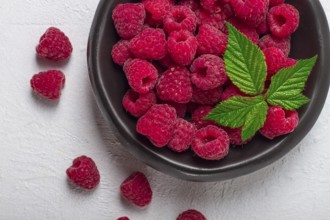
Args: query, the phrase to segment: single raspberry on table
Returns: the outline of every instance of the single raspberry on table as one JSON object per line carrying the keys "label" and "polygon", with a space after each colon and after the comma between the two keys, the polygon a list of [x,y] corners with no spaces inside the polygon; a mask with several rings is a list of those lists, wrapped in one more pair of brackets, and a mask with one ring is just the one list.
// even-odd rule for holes
{"label": "single raspberry on table", "polygon": [[201,7],[199,1],[200,0],[180,0],[178,3],[178,5],[185,6],[189,8],[193,11],[194,11],[200,8]]}
{"label": "single raspberry on table", "polygon": [[178,118],[175,124],[173,136],[168,145],[168,147],[172,150],[176,152],[181,152],[185,151],[189,148],[194,137],[195,136],[196,128],[193,124],[181,118]]}
{"label": "single raspberry on table", "polygon": [[187,68],[186,67],[178,66],[174,65],[176,66],[171,66],[168,70],[164,72],[164,74],[160,77],[156,86],[156,89],[158,98],[164,101],[170,101],[180,103],[187,103],[191,100],[192,96],[192,87],[190,78],[190,74]]}
{"label": "single raspberry on table", "polygon": [[156,68],[149,62],[145,60],[137,59],[126,61],[123,68],[125,73],[129,84],[134,91],[143,94],[147,93],[153,89],[157,81],[158,77],[158,72]]}
{"label": "single raspberry on table", "polygon": [[190,8],[183,6],[172,6],[167,12],[164,17],[163,23],[164,27],[164,29],[169,33],[175,31],[179,31],[186,30],[193,33],[195,31],[197,23],[197,19],[195,14]]}
{"label": "single raspberry on table", "polygon": [[195,137],[192,143],[192,150],[200,157],[207,160],[219,160],[223,158],[228,154],[229,150],[229,138],[226,132],[222,129],[216,126],[210,125],[200,129],[196,132]]}
{"label": "single raspberry on table", "polygon": [[39,57],[54,61],[61,61],[65,60],[69,58],[71,54],[73,49],[70,41],[68,37],[59,29],[55,27],[51,27],[46,30],[46,32],[41,36],[38,46],[37,44],[36,50],[38,57]]}
{"label": "single raspberry on table", "polygon": [[213,54],[219,56],[223,55],[225,51],[227,46],[228,36],[213,26],[207,24],[199,26],[199,30],[197,36],[196,36],[198,44],[197,52],[199,55],[204,54]]}
{"label": "single raspberry on table", "polygon": [[133,172],[128,178],[124,180],[120,186],[120,191],[122,196],[129,201],[136,205],[140,207],[143,207],[151,203],[153,193],[148,180],[144,174],[140,172]]}
{"label": "single raspberry on table", "polygon": [[167,104],[175,108],[177,115],[177,117],[182,118],[185,116],[187,108],[187,104],[183,103],[180,103],[168,101],[162,101],[159,103],[163,104]]}
{"label": "single raspberry on table", "polygon": [[191,118],[191,122],[195,125],[197,129],[200,129],[209,125],[212,125],[217,126],[219,125],[215,122],[211,120],[203,120],[203,119],[207,114],[213,110],[213,107],[209,106],[198,106],[193,112]]}
{"label": "single raspberry on table", "polygon": [[130,51],[129,48],[129,41],[127,40],[119,40],[113,47],[111,53],[113,61],[114,62],[117,64],[122,66],[128,59],[133,58],[133,56]]}
{"label": "single raspberry on table", "polygon": [[55,100],[60,98],[61,94],[61,90],[64,86],[65,82],[65,76],[61,71],[55,70],[48,70],[50,71],[43,72],[33,75],[32,79],[30,80],[30,84],[33,91],[40,96],[50,100]]}
{"label": "single raspberry on table", "polygon": [[145,8],[147,14],[146,23],[152,26],[161,26],[163,23],[163,19],[168,9],[174,5],[174,0],[142,0],[142,2]]}
{"label": "single raspberry on table", "polygon": [[294,131],[297,126],[299,122],[299,118],[298,113],[297,111],[290,111],[282,109],[280,106],[270,106],[267,115],[266,120],[263,127],[259,130],[262,135],[269,139],[272,139],[278,136],[290,133]]}
{"label": "single raspberry on table", "polygon": [[118,4],[114,9],[112,14],[112,18],[114,22],[115,27],[119,36],[124,39],[130,39],[132,38],[142,31],[146,14],[144,6],[142,3],[126,3],[124,4]]}
{"label": "single raspberry on table", "polygon": [[232,18],[227,21],[229,22],[237,29],[242,33],[249,39],[254,43],[257,44],[259,40],[259,36],[256,30],[256,28],[247,26],[243,23],[235,18]]}
{"label": "single raspberry on table", "polygon": [[204,9],[197,9],[195,12],[197,18],[197,22],[198,26],[204,25],[207,24],[212,26],[222,31],[225,30],[225,15],[221,12],[223,11],[209,13],[209,12]]}
{"label": "single raspberry on table", "polygon": [[263,36],[259,41],[259,46],[262,50],[266,48],[273,47],[275,47],[281,49],[285,56],[288,56],[290,52],[291,46],[291,41],[290,43],[291,38],[289,37],[282,38],[278,38],[275,36],[271,34],[270,34]]}
{"label": "single raspberry on table", "polygon": [[130,220],[128,217],[124,216],[125,217],[121,217],[116,220]]}
{"label": "single raspberry on table", "polygon": [[206,220],[206,217],[200,212],[196,210],[192,209],[188,210],[187,210],[183,212],[178,216],[176,220]]}
{"label": "single raspberry on table", "polygon": [[231,83],[228,85],[227,85],[223,91],[222,95],[221,96],[221,100],[224,101],[232,97],[237,96],[247,96],[246,94],[239,90],[240,89],[233,84]]}
{"label": "single raspberry on table", "polygon": [[204,54],[194,60],[190,68],[191,73],[191,80],[194,85],[199,88],[203,90],[209,90],[221,86],[228,80],[228,76],[227,76],[224,62],[221,58],[215,55],[208,54]]}
{"label": "single raspberry on table", "polygon": [[300,17],[299,12],[294,6],[287,4],[282,4],[272,7],[269,11],[267,17],[268,25],[270,30],[272,34],[280,38],[287,37],[289,37],[292,33],[296,31],[299,25],[299,21]]}
{"label": "single raspberry on table", "polygon": [[154,29],[155,28],[145,27],[142,31],[142,32],[137,35],[132,39],[130,41],[129,47],[134,57],[142,59],[153,60],[159,60],[165,57],[165,56],[167,52],[167,46],[165,34],[163,30],[158,28]]}
{"label": "single raspberry on table", "polygon": [[230,141],[230,143],[234,146],[244,145],[245,144],[252,140],[253,137],[250,137],[248,140],[244,141],[242,139],[242,128],[227,128],[227,127],[223,129],[227,132],[227,133],[229,137]]}
{"label": "single raspberry on table", "polygon": [[151,107],[143,116],[138,119],[136,127],[136,131],[141,134],[145,136],[152,142],[154,146],[161,148],[168,144],[171,139],[173,135],[173,131],[177,117],[176,112],[174,108],[168,105],[164,104],[156,104]]}
{"label": "single raspberry on table", "polygon": [[202,90],[193,85],[192,88],[192,96],[191,101],[202,105],[211,105],[216,104],[221,101],[222,89],[222,87],[218,87],[210,90]]}
{"label": "single raspberry on table", "polygon": [[124,109],[132,115],[136,117],[139,117],[143,115],[155,104],[156,104],[156,96],[153,91],[151,91],[145,94],[140,94],[136,92],[135,92],[131,89],[129,89],[124,96],[122,102]]}
{"label": "single raspberry on table", "polygon": [[284,0],[269,0],[269,6],[274,6],[282,4],[286,1]]}
{"label": "single raspberry on table", "polygon": [[173,61],[177,64],[181,66],[185,66],[190,64],[194,58],[197,50],[197,40],[195,36],[191,33],[188,31],[182,30],[184,31],[175,31],[170,33],[168,39],[167,46],[168,44],[168,51]]}
{"label": "single raspberry on table", "polygon": [[73,160],[72,166],[67,169],[66,173],[70,181],[76,185],[83,188],[90,190],[94,188],[99,184],[100,180],[100,176],[99,172],[95,163],[92,159],[88,157],[83,155]]}

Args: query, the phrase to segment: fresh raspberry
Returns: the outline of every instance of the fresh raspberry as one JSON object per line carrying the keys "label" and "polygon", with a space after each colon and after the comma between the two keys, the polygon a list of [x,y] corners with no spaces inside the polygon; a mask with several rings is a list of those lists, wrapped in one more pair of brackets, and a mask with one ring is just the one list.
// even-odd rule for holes
{"label": "fresh raspberry", "polygon": [[247,96],[247,95],[240,91],[239,88],[234,85],[235,84],[230,83],[223,91],[222,95],[221,96],[221,100],[224,101],[232,97],[237,96]]}
{"label": "fresh raspberry", "polygon": [[145,27],[140,34],[139,34],[133,38],[130,42],[130,49],[133,54],[136,58],[152,60],[159,60],[166,56],[167,51],[167,47],[166,43],[165,34],[163,30],[158,28],[156,29]]}
{"label": "fresh raspberry", "polygon": [[183,119],[179,118],[176,122],[174,130],[173,138],[169,141],[168,147],[172,150],[176,152],[181,152],[185,151],[189,148],[194,137],[196,131],[196,127],[191,123]]}
{"label": "fresh raspberry", "polygon": [[189,8],[193,11],[194,11],[200,8],[201,7],[199,3],[199,0],[180,0],[178,3],[178,5],[185,6]]}
{"label": "fresh raspberry", "polygon": [[257,27],[262,21],[266,19],[267,11],[268,13],[269,0],[231,0],[230,2],[236,16],[245,23],[252,27]]}
{"label": "fresh raspberry", "polygon": [[190,68],[191,74],[192,72],[191,79],[192,83],[197,87],[203,90],[209,90],[221,86],[228,80],[228,75],[227,77],[224,61],[219,57],[214,55],[208,54],[204,54],[194,60]]}
{"label": "fresh raspberry", "polygon": [[173,65],[175,64],[171,57],[169,53],[167,53],[165,57],[159,60],[159,62],[163,67],[168,68],[172,65]]}
{"label": "fresh raspberry", "polygon": [[156,87],[158,98],[164,101],[171,101],[179,103],[187,103],[191,100],[192,96],[192,87],[190,79],[190,74],[187,68],[179,66],[171,66],[159,79],[157,84]]}
{"label": "fresh raspberry", "polygon": [[284,0],[269,0],[269,6],[274,6],[282,4],[286,1]]}
{"label": "fresh raspberry", "polygon": [[158,72],[156,68],[149,62],[144,60],[138,59],[133,59],[125,63],[123,68],[127,79],[129,84],[134,91],[140,93],[144,94],[147,93],[153,89],[157,81],[158,77]]}
{"label": "fresh raspberry", "polygon": [[94,188],[99,184],[100,180],[100,176],[99,172],[95,163],[92,159],[88,157],[83,155],[73,160],[72,166],[67,169],[66,173],[70,181],[76,185],[83,188],[90,190]]}
{"label": "fresh raspberry", "polygon": [[61,61],[65,60],[69,58],[71,54],[73,49],[70,41],[68,37],[59,29],[54,27],[49,27],[46,31],[41,37],[38,46],[37,45],[36,50],[38,57],[39,57],[54,61]]}
{"label": "fresh raspberry", "polygon": [[164,28],[168,33],[175,31],[177,31],[186,30],[190,32],[194,32],[196,28],[197,22],[196,24],[197,20],[195,13],[189,8],[184,6],[174,6],[169,9],[165,15],[163,22]]}
{"label": "fresh raspberry", "polygon": [[127,179],[124,180],[120,186],[120,191],[122,196],[129,201],[136,205],[140,207],[143,207],[147,205],[151,202],[152,198],[152,194],[153,194],[148,180],[144,174],[140,172],[134,172],[134,173],[130,175]]}
{"label": "fresh raspberry", "polygon": [[256,31],[259,35],[265,35],[269,33],[270,32],[269,29],[267,21],[267,19],[264,20],[257,26]]}
{"label": "fresh raspberry", "polygon": [[33,75],[32,79],[30,80],[30,84],[33,91],[37,94],[43,97],[51,100],[55,100],[60,98],[61,94],[61,90],[64,86],[65,80],[65,76],[61,71],[55,70],[48,70],[50,71],[43,72]]}
{"label": "fresh raspberry", "polygon": [[173,107],[174,108],[175,108],[177,115],[177,117],[182,118],[185,116],[187,108],[187,104],[179,103],[168,101],[161,101],[161,104],[167,104]]}
{"label": "fresh raspberry", "polygon": [[116,220],[131,220],[129,218],[125,216],[126,217],[121,217]]}
{"label": "fresh raspberry", "polygon": [[281,49],[285,56],[288,56],[290,52],[291,46],[290,39],[291,39],[290,37],[282,38],[278,38],[270,34],[262,37],[259,42],[259,46],[262,50],[266,48],[273,47],[275,47]]}
{"label": "fresh raspberry", "polygon": [[192,150],[200,157],[207,160],[219,160],[223,158],[228,154],[229,150],[229,138],[226,132],[222,129],[216,126],[210,125],[200,129],[196,132],[195,137],[192,143]]}
{"label": "fresh raspberry", "polygon": [[176,220],[206,220],[206,218],[203,214],[196,210],[192,209],[188,210],[187,210],[183,212],[178,216]]}
{"label": "fresh raspberry", "polygon": [[197,49],[197,40],[195,36],[191,33],[187,31],[174,31],[176,32],[171,32],[168,38],[168,51],[173,61],[179,65],[183,66],[188,65],[191,63],[195,56]]}
{"label": "fresh raspberry", "polygon": [[132,115],[136,117],[139,117],[143,115],[155,104],[156,104],[156,96],[152,90],[148,93],[144,94],[140,94],[136,92],[135,92],[131,89],[129,89],[124,96],[122,102],[124,109]]}
{"label": "fresh raspberry", "polygon": [[142,2],[144,5],[147,15],[147,23],[151,25],[152,26],[161,26],[163,21],[164,16],[166,12],[170,7],[174,5],[174,0],[142,0]]}
{"label": "fresh raspberry", "polygon": [[198,46],[197,53],[201,55],[202,54],[213,54],[219,56],[223,55],[225,51],[227,46],[228,36],[221,31],[214,27],[207,24],[205,25],[200,25],[198,33],[196,37],[198,42]]}
{"label": "fresh raspberry", "polygon": [[144,6],[142,3],[127,3],[123,4],[118,4],[114,9],[112,14],[112,18],[114,22],[115,27],[119,36],[123,38],[124,39],[130,39],[132,38],[142,31],[146,14]]}
{"label": "fresh raspberry", "polygon": [[228,20],[230,23],[242,33],[254,43],[257,44],[259,40],[259,36],[257,32],[256,33],[256,28],[250,27],[245,25],[245,24],[234,18]]}
{"label": "fresh raspberry", "polygon": [[262,135],[269,139],[272,139],[278,136],[290,133],[294,131],[297,126],[299,122],[299,117],[297,111],[288,111],[283,109],[279,106],[270,106],[268,110],[267,117],[263,127],[259,130]]}
{"label": "fresh raspberry", "polygon": [[218,29],[223,30],[225,29],[225,16],[221,11],[217,12],[210,13],[203,9],[197,9],[195,12],[195,13],[197,17],[197,23],[199,26],[207,24],[212,26]]}
{"label": "fresh raspberry", "polygon": [[203,120],[203,119],[207,114],[213,110],[213,107],[209,106],[200,106],[194,110],[191,117],[191,122],[195,125],[197,129],[200,129],[209,125],[212,125],[217,126],[219,125],[215,122],[211,120]]}
{"label": "fresh raspberry", "polygon": [[267,14],[268,25],[272,34],[280,38],[287,37],[289,37],[292,33],[296,31],[299,25],[299,12],[294,6],[287,4],[280,4],[282,5],[275,6],[270,9],[268,15]]}
{"label": "fresh raspberry", "polygon": [[143,116],[138,119],[136,127],[136,131],[141,134],[146,136],[155,146],[160,148],[165,146],[171,139],[173,135],[173,131],[174,127],[177,117],[176,112],[174,108],[168,105],[164,104],[156,104],[151,107]]}
{"label": "fresh raspberry", "polygon": [[208,90],[202,90],[196,87],[197,86],[192,86],[192,97],[191,101],[199,104],[206,105],[212,105],[218,103],[220,100],[221,102],[222,87],[218,87],[214,89]]}
{"label": "fresh raspberry", "polygon": [[230,143],[234,146],[243,145],[247,143],[252,140],[253,137],[251,137],[247,140],[246,141],[242,141],[242,135],[241,137],[242,132],[242,128],[227,128],[227,127],[223,129],[227,132],[227,133],[229,137],[230,141]]}
{"label": "fresh raspberry", "polygon": [[111,54],[112,56],[113,61],[117,64],[122,66],[128,59],[133,58],[133,56],[130,51],[129,48],[129,41],[125,40],[120,40],[113,46]]}

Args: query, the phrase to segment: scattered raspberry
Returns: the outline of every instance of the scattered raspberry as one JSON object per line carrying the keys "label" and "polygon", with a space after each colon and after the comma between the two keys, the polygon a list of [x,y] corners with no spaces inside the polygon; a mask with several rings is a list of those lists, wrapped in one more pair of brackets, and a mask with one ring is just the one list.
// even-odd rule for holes
{"label": "scattered raspberry", "polygon": [[206,54],[201,56],[194,60],[190,68],[191,74],[192,72],[191,79],[192,83],[197,87],[203,90],[209,90],[221,86],[228,80],[228,75],[227,77],[224,61],[219,57],[214,55],[208,54]]}
{"label": "scattered raspberry", "polygon": [[129,218],[125,216],[126,217],[121,217],[116,220],[131,220]]}
{"label": "scattered raspberry", "polygon": [[221,31],[214,27],[207,24],[206,25],[202,25],[199,27],[199,31],[196,37],[198,42],[198,46],[197,53],[201,55],[202,54],[212,54],[220,56],[225,52],[227,46],[228,36]]}
{"label": "scattered raspberry", "polygon": [[147,13],[147,23],[153,26],[161,26],[163,21],[164,16],[166,12],[170,7],[174,5],[174,0],[142,0],[142,2],[144,5],[145,9]]}
{"label": "scattered raspberry", "polygon": [[270,106],[268,110],[267,117],[264,126],[259,130],[261,134],[269,139],[272,139],[278,136],[286,134],[293,132],[296,127],[297,127],[299,120],[298,114],[297,111],[289,111],[285,110],[278,106]]}
{"label": "scattered raspberry", "polygon": [[124,39],[131,39],[142,31],[146,14],[143,3],[126,3],[124,4],[118,4],[114,9],[112,14],[112,18],[114,22],[115,27],[120,37]]}
{"label": "scattered raspberry", "polygon": [[167,104],[175,108],[177,115],[177,117],[182,118],[185,116],[187,108],[187,104],[179,103],[168,101],[161,101],[161,104]]}
{"label": "scattered raspberry", "polygon": [[166,43],[165,34],[163,30],[158,28],[156,29],[145,27],[140,34],[139,34],[133,38],[130,42],[130,49],[133,54],[136,58],[152,60],[159,60],[166,56],[167,50]]}
{"label": "scattered raspberry", "polygon": [[126,199],[131,202],[140,207],[143,207],[147,205],[151,202],[152,198],[152,194],[153,194],[149,183],[148,180],[144,174],[140,172],[135,172],[132,174],[126,179],[123,182],[120,186],[121,195]]}
{"label": "scattered raspberry", "polygon": [[212,26],[218,29],[223,30],[225,29],[225,25],[224,14],[220,11],[221,12],[216,12],[210,13],[203,9],[197,9],[195,12],[195,13],[197,17],[197,23],[199,26],[207,24]]}
{"label": "scattered raspberry", "polygon": [[100,176],[99,172],[95,163],[92,159],[88,157],[83,155],[73,160],[72,166],[67,169],[66,173],[70,181],[76,185],[83,188],[90,190],[94,188],[99,184],[100,180]]}
{"label": "scattered raspberry", "polygon": [[183,212],[178,216],[176,220],[206,220],[206,218],[203,214],[196,210],[190,209],[191,210],[187,210]]}
{"label": "scattered raspberry", "polygon": [[264,20],[257,26],[256,31],[259,35],[264,35],[269,33],[269,29],[267,21],[267,19]]}
{"label": "scattered raspberry", "polygon": [[144,94],[147,93],[153,89],[155,85],[158,78],[158,72],[156,68],[149,62],[144,60],[138,59],[134,59],[125,63],[123,68],[127,79],[129,84],[134,91],[140,93]]}
{"label": "scattered raspberry", "polygon": [[197,49],[197,40],[195,36],[191,33],[187,31],[174,31],[176,32],[171,32],[168,38],[168,51],[173,61],[179,65],[183,66],[188,65],[191,63],[195,56]]}
{"label": "scattered raspberry", "polygon": [[259,36],[257,32],[256,33],[256,28],[254,28],[247,26],[243,23],[236,19],[233,18],[227,21],[231,22],[230,23],[242,33],[254,43],[257,44],[259,40]]}
{"label": "scattered raspberry", "polygon": [[222,95],[221,96],[221,100],[224,101],[232,97],[237,96],[247,96],[247,95],[240,91],[239,88],[234,85],[235,84],[230,83],[223,91]]}
{"label": "scattered raspberry", "polygon": [[191,122],[195,125],[197,129],[200,129],[209,125],[219,126],[214,121],[210,120],[203,120],[203,119],[207,114],[213,110],[213,107],[209,106],[198,106],[193,112],[191,118]]}
{"label": "scattered raspberry", "polygon": [[73,49],[70,41],[68,37],[59,29],[54,27],[49,27],[46,31],[41,37],[38,46],[37,45],[36,50],[38,57],[39,57],[54,61],[62,61],[68,59],[71,54]]}
{"label": "scattered raspberry", "polygon": [[194,11],[200,8],[201,7],[199,3],[199,0],[180,0],[178,3],[178,5],[185,6],[189,8],[193,11]]}
{"label": "scattered raspberry", "polygon": [[179,103],[187,103],[191,100],[192,96],[192,87],[190,79],[190,74],[188,70],[184,67],[178,66],[172,66],[159,78],[158,83],[156,87],[158,98],[164,101],[171,101]]}
{"label": "scattered raspberry", "polygon": [[159,62],[163,67],[168,68],[172,65],[173,65],[175,64],[171,57],[169,53],[167,53],[165,57],[159,60]]}
{"label": "scattered raspberry", "polygon": [[291,46],[290,39],[291,39],[290,37],[282,38],[278,38],[270,34],[262,37],[259,42],[259,46],[262,50],[266,48],[273,47],[275,47],[281,49],[285,56],[288,56],[290,52]]}
{"label": "scattered raspberry", "polygon": [[156,96],[153,91],[151,91],[145,94],[140,94],[136,92],[135,92],[131,89],[129,89],[124,96],[122,102],[124,109],[132,115],[136,117],[139,117],[143,115],[155,104],[156,104]]}
{"label": "scattered raspberry", "polygon": [[200,89],[195,86],[192,86],[192,97],[191,101],[199,104],[206,105],[212,105],[218,103],[220,100],[221,102],[222,87],[218,87],[214,89],[209,90],[205,90],[205,91]]}
{"label": "scattered raspberry", "polygon": [[174,6],[169,9],[165,15],[163,22],[164,28],[167,32],[179,31],[186,30],[190,32],[194,32],[196,28],[197,20],[195,13],[189,8],[184,6]]}
{"label": "scattered raspberry", "polygon": [[288,37],[294,32],[295,32],[299,25],[299,13],[297,9],[293,6],[288,4],[280,4],[282,5],[275,6],[270,9],[267,17],[268,23],[268,25],[272,34],[280,38],[287,37]]}
{"label": "scattered raspberry", "polygon": [[284,0],[269,0],[269,6],[274,6],[282,4],[286,1]]}
{"label": "scattered raspberry", "polygon": [[30,84],[33,91],[37,94],[43,97],[51,100],[55,100],[60,98],[61,94],[61,90],[64,86],[65,80],[65,76],[61,71],[53,70],[48,70],[50,71],[43,72],[33,75],[32,79],[30,80]]}
{"label": "scattered raspberry", "polygon": [[112,56],[113,61],[117,64],[122,66],[128,59],[133,58],[133,57],[129,49],[129,41],[125,40],[120,40],[113,46],[111,54]]}
{"label": "scattered raspberry", "polygon": [[155,104],[137,121],[136,130],[139,133],[146,136],[156,147],[164,147],[171,139],[173,135],[173,131],[177,116],[176,117],[176,112],[174,108],[168,105],[164,104]]}
{"label": "scattered raspberry", "polygon": [[195,137],[192,143],[192,150],[200,157],[207,160],[219,160],[223,158],[228,154],[229,150],[229,138],[226,132],[222,129],[216,126],[210,125],[208,126],[200,129],[196,132]]}
{"label": "scattered raspberry", "polygon": [[243,142],[242,139],[242,135],[241,137],[242,132],[242,128],[227,128],[227,127],[223,129],[227,132],[227,133],[229,137],[230,141],[231,144],[235,146],[239,145],[243,145],[247,143],[252,140],[253,137],[251,137],[247,140]]}
{"label": "scattered raspberry", "polygon": [[173,138],[169,141],[168,147],[172,150],[176,152],[181,152],[185,151],[189,148],[194,137],[196,131],[196,127],[191,123],[183,119],[179,118],[176,122],[174,130]]}

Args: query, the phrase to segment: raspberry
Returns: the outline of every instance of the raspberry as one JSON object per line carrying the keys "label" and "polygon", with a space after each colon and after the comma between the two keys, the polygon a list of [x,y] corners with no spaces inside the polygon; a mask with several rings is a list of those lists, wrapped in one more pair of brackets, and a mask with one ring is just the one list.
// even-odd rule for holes
{"label": "raspberry", "polygon": [[150,63],[147,61],[139,59],[134,59],[125,63],[123,68],[127,79],[129,84],[134,91],[144,94],[147,93],[153,89],[155,85],[158,78],[158,72],[156,68]]}
{"label": "raspberry", "polygon": [[92,159],[88,157],[83,155],[73,160],[72,166],[67,169],[66,173],[70,181],[76,185],[83,188],[90,190],[94,188],[99,184],[100,180],[100,176],[99,172],[95,163]]}
{"label": "raspberry", "polygon": [[240,91],[239,88],[234,85],[235,84],[230,83],[223,91],[222,95],[221,96],[221,100],[224,101],[232,97],[237,96],[247,96],[247,95]]}
{"label": "raspberry", "polygon": [[187,104],[178,103],[174,102],[166,101],[161,101],[162,104],[167,104],[173,107],[174,108],[175,108],[177,115],[177,117],[182,118],[184,117],[187,109]]}
{"label": "raspberry", "polygon": [[183,66],[188,65],[191,63],[195,56],[197,49],[197,40],[195,36],[191,33],[187,31],[174,31],[176,32],[171,32],[168,38],[168,51],[173,61],[179,65]]}
{"label": "raspberry", "polygon": [[129,41],[125,40],[120,40],[113,46],[111,54],[112,56],[113,61],[117,64],[122,66],[128,59],[133,58],[133,57],[129,49]]}
{"label": "raspberry", "polygon": [[196,37],[198,42],[198,46],[197,53],[200,54],[212,54],[220,56],[225,52],[227,46],[228,36],[221,31],[214,27],[206,24],[207,25],[202,25],[199,27],[199,31]]}
{"label": "raspberry", "polygon": [[176,117],[176,112],[174,108],[168,105],[164,104],[156,104],[151,107],[143,116],[138,119],[136,127],[136,131],[141,134],[146,136],[155,146],[160,148],[165,146],[171,139],[173,135],[173,131],[177,116]]}
{"label": "raspberry", "polygon": [[193,11],[194,11],[200,8],[201,7],[198,0],[180,0],[178,3],[178,5],[185,6],[189,8]]}
{"label": "raspberry", "polygon": [[192,114],[191,121],[196,127],[198,129],[200,129],[209,125],[219,126],[214,121],[210,120],[203,120],[203,119],[207,114],[213,110],[213,107],[209,106],[199,106],[194,110]]}
{"label": "raspberry", "polygon": [[219,86],[221,86],[228,80],[228,76],[227,76],[225,67],[224,62],[220,57],[214,55],[208,54],[206,54],[201,56],[194,60],[190,68],[191,74],[192,72],[191,79],[192,83],[197,87],[203,90],[208,90],[213,89]]}
{"label": "raspberry", "polygon": [[136,117],[139,117],[143,115],[155,104],[156,104],[156,96],[153,91],[149,91],[151,92],[145,94],[141,94],[137,93],[130,89],[129,89],[124,96],[123,99],[122,103],[125,110],[127,111],[132,115]]}
{"label": "raspberry", "polygon": [[126,3],[124,4],[118,4],[114,9],[112,14],[112,18],[114,22],[115,27],[119,36],[123,38],[124,39],[130,39],[132,38],[142,31],[146,14],[144,7],[144,5],[140,3]]}
{"label": "raspberry", "polygon": [[163,22],[164,28],[168,33],[170,32],[177,31],[186,30],[190,32],[194,32],[195,31],[197,19],[195,14],[190,8],[183,6],[174,6],[169,9],[165,15]]}
{"label": "raspberry", "polygon": [[238,145],[243,145],[247,143],[251,140],[252,140],[253,137],[252,137],[247,140],[243,142],[242,139],[242,135],[241,137],[242,132],[242,128],[224,128],[224,129],[227,133],[229,137],[230,141],[231,144],[235,146]]}
{"label": "raspberry", "polygon": [[158,98],[164,101],[171,101],[179,103],[187,103],[191,100],[192,96],[192,88],[190,78],[190,74],[188,70],[184,67],[176,66],[172,66],[159,78],[158,83],[156,87]]}
{"label": "raspberry", "polygon": [[159,60],[166,56],[167,51],[167,47],[166,43],[165,34],[163,30],[161,29],[155,29],[147,27],[145,27],[140,34],[139,34],[132,39],[129,46],[131,51],[136,58],[154,60]]}
{"label": "raspberry", "polygon": [[230,23],[242,33],[254,43],[257,44],[259,40],[259,36],[257,32],[256,33],[256,29],[245,25],[245,24],[233,18],[228,20]]}
{"label": "raspberry", "polygon": [[125,216],[126,217],[121,217],[116,220],[131,220],[129,218]]}
{"label": "raspberry", "polygon": [[274,6],[282,4],[286,1],[284,0],[269,0],[269,6]]}
{"label": "raspberry", "polygon": [[202,90],[196,87],[197,86],[192,86],[192,97],[191,101],[199,104],[206,105],[212,105],[218,103],[220,100],[221,102],[222,87],[218,87],[214,89],[208,90]]}
{"label": "raspberry", "polygon": [[225,26],[225,23],[224,18],[225,18],[224,14],[220,11],[221,12],[216,12],[210,13],[203,9],[197,9],[195,12],[195,13],[197,17],[197,23],[199,26],[207,24],[212,26],[218,29],[223,30],[224,30]]}
{"label": "raspberry", "polygon": [[73,49],[70,41],[68,37],[59,29],[54,27],[49,27],[46,31],[41,37],[38,45],[36,48],[37,55],[42,58],[43,58],[54,61],[62,61],[68,59],[71,54]]}
{"label": "raspberry", "polygon": [[278,38],[273,35],[269,34],[262,37],[259,42],[259,46],[262,50],[266,48],[273,47],[275,47],[281,49],[285,56],[288,56],[290,52],[291,45],[290,41],[290,37],[282,38]]}
{"label": "raspberry", "polygon": [[32,79],[30,80],[30,84],[33,91],[37,94],[43,97],[51,100],[55,100],[60,98],[61,94],[61,90],[64,86],[65,80],[65,76],[61,71],[53,70],[48,70],[50,71],[43,72],[33,75]]}
{"label": "raspberry", "polygon": [[173,138],[169,141],[168,147],[172,150],[176,152],[182,152],[188,149],[189,148],[194,137],[196,131],[196,127],[194,125],[187,121],[183,119],[179,118],[176,122],[174,130]]}
{"label": "raspberry", "polygon": [[153,194],[149,183],[148,180],[144,174],[140,172],[134,172],[134,173],[130,175],[127,179],[124,180],[120,186],[121,195],[126,199],[131,202],[140,207],[143,207],[147,205],[151,202],[152,198],[152,194]]}
{"label": "raspberry", "polygon": [[269,139],[272,139],[278,136],[290,133],[294,131],[294,130],[297,126],[299,122],[299,119],[297,111],[288,111],[283,109],[279,106],[270,106],[268,110],[267,117],[264,126],[259,130],[262,135]]}
{"label": "raspberry", "polygon": [[144,5],[147,15],[148,24],[149,24],[153,26],[158,26],[162,25],[163,19],[166,12],[173,4],[174,6],[174,0],[142,0],[142,2]]}
{"label": "raspberry", "polygon": [[192,143],[192,150],[200,157],[207,160],[219,160],[223,158],[228,154],[229,150],[229,138],[226,132],[222,129],[216,126],[211,125],[207,125],[209,126],[200,129],[196,132],[195,137]]}
{"label": "raspberry", "polygon": [[267,14],[268,25],[272,34],[280,38],[287,37],[289,37],[292,33],[296,31],[299,25],[299,12],[294,6],[287,4],[280,4],[282,5],[275,6],[270,9],[268,15]]}
{"label": "raspberry", "polygon": [[178,216],[176,220],[206,220],[206,218],[203,214],[196,210],[192,209],[188,210],[187,210],[183,212]]}
{"label": "raspberry", "polygon": [[268,29],[267,19],[266,19],[261,22],[263,23],[261,23],[257,26],[256,31],[259,35],[264,35],[269,33],[269,27]]}
{"label": "raspberry", "polygon": [[266,19],[269,4],[269,0],[231,0],[230,2],[236,16],[245,23],[252,27],[257,27],[262,21]]}
{"label": "raspberry", "polygon": [[168,68],[172,65],[174,64],[174,62],[171,57],[169,53],[167,53],[165,57],[159,60],[159,62],[163,67]]}

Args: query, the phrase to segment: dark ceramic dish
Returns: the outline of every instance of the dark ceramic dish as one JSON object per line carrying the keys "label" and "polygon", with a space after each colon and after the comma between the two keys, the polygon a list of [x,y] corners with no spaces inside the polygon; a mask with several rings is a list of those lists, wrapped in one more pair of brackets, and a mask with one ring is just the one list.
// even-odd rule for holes
{"label": "dark ceramic dish", "polygon": [[109,0],[102,0],[95,15],[90,34],[88,45],[88,63],[91,83],[99,106],[107,120],[117,129],[118,135],[124,147],[136,157],[158,170],[176,177],[193,181],[212,181],[229,179],[255,171],[266,166],[280,158],[296,146],[310,130],[316,121],[323,107],[329,87],[329,64],[330,52],[328,24],[323,10],[318,0],[288,0],[287,2],[295,6],[300,11],[301,19],[299,30],[292,37],[292,50],[290,57],[298,59],[309,58],[316,54],[320,55],[318,61],[309,79],[304,93],[312,99],[310,103],[299,109],[300,123],[294,133],[277,138],[271,141],[258,135],[253,141],[239,149],[231,149],[229,154],[225,159],[215,162],[205,161],[196,157],[190,152],[179,154],[172,152],[166,148],[160,149],[153,147],[149,141],[135,132],[136,120],[124,111],[121,104],[122,98],[128,87],[124,74],[121,68],[112,62],[110,52],[112,47],[119,39],[116,33],[111,17],[112,11],[116,4],[129,1]]}

